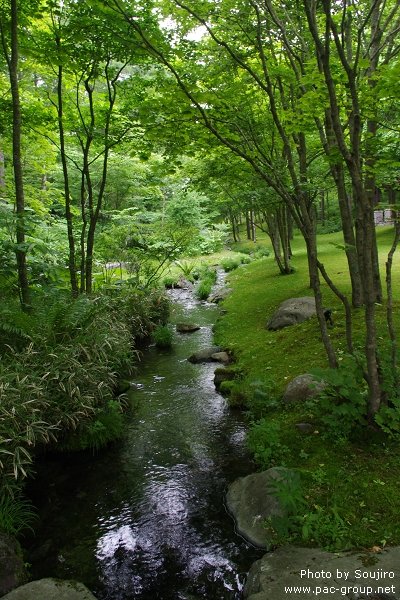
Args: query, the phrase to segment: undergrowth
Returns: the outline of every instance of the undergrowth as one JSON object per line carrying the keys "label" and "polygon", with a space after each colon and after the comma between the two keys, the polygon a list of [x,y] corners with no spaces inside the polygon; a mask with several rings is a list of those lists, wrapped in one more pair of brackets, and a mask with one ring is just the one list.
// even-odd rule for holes
{"label": "undergrowth", "polygon": [[32,472],[35,449],[41,445],[53,445],[69,449],[98,449],[121,434],[124,395],[114,398],[118,373],[131,370],[138,353],[134,344],[148,337],[158,322],[165,322],[168,312],[168,303],[160,292],[128,292],[117,296],[100,294],[90,298],[83,295],[74,301],[68,295],[53,290],[49,295],[37,297],[32,314],[22,313],[17,305],[10,303],[0,308],[0,329],[8,334],[2,338],[0,349],[0,486],[2,490],[11,490],[16,482],[21,481]]}

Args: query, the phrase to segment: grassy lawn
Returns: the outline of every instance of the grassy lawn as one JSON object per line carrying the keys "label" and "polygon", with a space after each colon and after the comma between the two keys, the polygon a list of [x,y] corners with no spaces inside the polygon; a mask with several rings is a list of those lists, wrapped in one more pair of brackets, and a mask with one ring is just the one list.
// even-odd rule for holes
{"label": "grassy lawn", "polygon": [[[347,439],[326,435],[306,406],[284,407],[280,400],[284,388],[291,379],[316,367],[328,367],[316,319],[275,332],[267,331],[264,325],[277,307],[286,298],[312,295],[308,282],[307,261],[304,245],[300,237],[296,237],[293,244],[295,273],[287,276],[279,275],[272,257],[256,261],[229,274],[228,281],[233,291],[223,304],[226,312],[216,326],[216,341],[232,350],[236,360],[235,368],[242,380],[236,388],[247,391],[250,425],[249,442],[262,468],[282,464],[300,472],[304,495],[298,506],[299,514],[287,525],[283,541],[324,545],[329,548],[362,547],[400,543],[400,495],[397,488],[400,475],[400,454],[397,440],[361,427],[355,429]],[[319,238],[320,258],[331,277],[342,291],[350,292],[350,288],[341,234],[326,234]],[[329,332],[341,360],[346,363],[344,312],[339,300],[323,285],[324,305],[333,309],[334,326]],[[393,231],[389,226],[377,229],[383,282],[385,260],[391,244]],[[400,260],[395,254],[393,270],[395,313],[399,312],[399,282]],[[363,309],[354,310],[354,332],[358,345],[363,345]],[[386,335],[385,308],[378,306],[378,328]],[[295,424],[301,422],[311,422],[315,432],[307,435],[298,431]],[[234,245],[233,250],[239,251],[252,242]],[[286,491],[286,495],[298,496],[298,490]],[[302,528],[309,532],[302,537]]]}

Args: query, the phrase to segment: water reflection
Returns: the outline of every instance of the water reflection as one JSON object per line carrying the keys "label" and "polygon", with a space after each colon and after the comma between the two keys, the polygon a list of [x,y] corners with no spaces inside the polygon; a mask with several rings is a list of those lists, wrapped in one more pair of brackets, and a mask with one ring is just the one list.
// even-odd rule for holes
{"label": "water reflection", "polygon": [[[244,445],[245,427],[239,416],[231,414],[224,399],[213,388],[213,364],[193,365],[185,359],[195,351],[212,343],[211,326],[217,315],[216,307],[197,302],[188,290],[173,291],[176,303],[173,317],[176,323],[185,320],[201,324],[201,329],[192,334],[175,334],[173,351],[160,353],[152,347],[144,358],[139,375],[130,389],[138,409],[130,416],[124,441],[96,457],[73,458],[55,461],[51,474],[48,465],[36,482],[36,501],[40,508],[42,521],[32,547],[32,569],[34,577],[52,576],[82,580],[102,600],[191,600],[196,597],[214,600],[234,600],[240,597],[246,570],[259,554],[235,534],[232,520],[226,513],[223,503],[226,487],[234,478],[248,473],[252,467]],[[49,550],[45,561],[34,558],[45,545]],[[45,481],[56,481],[50,489]],[[47,485],[48,493],[43,495],[42,490]]]}

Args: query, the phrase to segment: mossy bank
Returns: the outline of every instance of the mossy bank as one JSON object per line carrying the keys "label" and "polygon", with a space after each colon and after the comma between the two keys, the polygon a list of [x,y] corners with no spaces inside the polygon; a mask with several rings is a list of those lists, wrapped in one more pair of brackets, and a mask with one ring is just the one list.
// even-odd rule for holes
{"label": "mossy bank", "polygon": [[[342,366],[338,375],[326,374],[332,381],[329,390],[336,390],[337,396],[328,392],[319,400],[287,405],[282,400],[282,395],[288,383],[297,375],[328,367],[316,317],[279,331],[267,331],[266,323],[281,302],[291,297],[312,296],[309,286],[306,251],[300,238],[295,238],[293,245],[293,275],[280,276],[272,257],[257,261],[231,274],[228,281],[233,291],[222,305],[226,312],[218,322],[215,330],[216,342],[232,351],[235,357],[236,381],[226,386],[233,405],[244,406],[249,418],[248,442],[261,469],[284,465],[300,473],[297,481],[276,491],[288,509],[288,516],[280,523],[271,523],[277,543],[290,542],[323,546],[330,549],[338,549],[400,543],[398,479],[400,474],[400,457],[397,434],[387,435],[380,430],[367,427],[362,412],[365,405],[362,378],[353,360],[348,357],[345,344],[345,321],[343,307],[327,286],[323,286],[324,304],[332,310],[334,323],[329,332]],[[328,234],[319,237],[320,257],[334,281],[348,294],[350,288],[340,234]],[[391,227],[377,230],[382,267],[385,261],[392,237]],[[355,343],[361,346],[363,334],[363,309],[353,310]],[[380,327],[386,327],[385,306],[378,308]],[[394,263],[394,281],[400,268],[397,256]],[[301,423],[308,423],[309,427],[295,427]],[[394,292],[399,292],[397,281]]]}

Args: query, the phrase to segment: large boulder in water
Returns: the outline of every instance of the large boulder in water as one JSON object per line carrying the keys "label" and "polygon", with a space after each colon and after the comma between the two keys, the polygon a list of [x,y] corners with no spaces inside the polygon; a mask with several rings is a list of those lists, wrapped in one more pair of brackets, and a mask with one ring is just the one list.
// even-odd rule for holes
{"label": "large boulder in water", "polygon": [[21,548],[17,540],[6,534],[0,533],[0,596],[2,596],[14,588],[21,585],[27,581],[28,579],[25,567]]}
{"label": "large boulder in water", "polygon": [[275,467],[265,471],[237,479],[229,486],[226,498],[227,507],[235,519],[237,532],[256,546],[268,549],[272,546],[267,531],[264,525],[266,519],[274,515],[282,515],[283,511],[276,496],[273,492],[273,485],[275,481],[285,477],[287,469],[280,467]]}
{"label": "large boulder in water", "polygon": [[17,588],[4,596],[2,600],[96,600],[95,596],[82,584],[74,581],[67,581],[48,578],[31,582],[27,584]]}
{"label": "large boulder in water", "polygon": [[217,353],[222,351],[222,348],[218,346],[214,346],[202,349],[189,356],[188,361],[192,363],[197,363],[210,362],[214,359],[211,358],[213,354]]}
{"label": "large boulder in water", "polygon": [[277,330],[303,322],[316,314],[315,301],[315,297],[302,297],[298,298],[291,298],[281,303],[281,304],[268,322],[266,327],[270,330]]}

